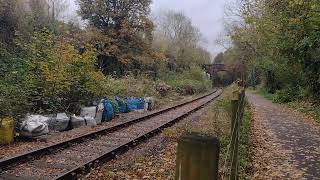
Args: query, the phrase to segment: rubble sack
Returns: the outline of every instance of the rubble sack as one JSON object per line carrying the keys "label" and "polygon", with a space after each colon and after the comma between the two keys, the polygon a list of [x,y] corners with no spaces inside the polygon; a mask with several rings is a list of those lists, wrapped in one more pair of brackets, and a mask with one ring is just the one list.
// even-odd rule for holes
{"label": "rubble sack", "polygon": [[51,118],[40,115],[28,115],[23,121],[20,128],[20,132],[22,136],[33,137],[34,137],[47,134],[49,133],[48,123],[50,119]]}
{"label": "rubble sack", "polygon": [[96,122],[97,124],[101,124],[103,116],[104,109],[104,105],[103,101],[105,100],[101,100],[97,107],[97,111],[95,117]]}
{"label": "rubble sack", "polygon": [[78,128],[86,125],[85,119],[83,117],[79,117],[74,115],[71,117],[71,124],[72,128]]}
{"label": "rubble sack", "polygon": [[95,106],[91,106],[93,107],[85,107],[81,109],[81,111],[80,116],[82,117],[89,116],[94,118],[96,115],[97,107]]}
{"label": "rubble sack", "polygon": [[96,119],[90,116],[85,116],[84,118],[87,126],[93,127],[97,126],[97,121],[95,120]]}
{"label": "rubble sack", "polygon": [[146,110],[151,111],[155,109],[155,98],[153,97],[146,97],[144,100],[145,103],[144,108]]}
{"label": "rubble sack", "polygon": [[1,119],[0,117],[0,145],[5,145],[13,143],[14,139],[14,121],[12,117],[8,117]]}
{"label": "rubble sack", "polygon": [[109,99],[105,98],[103,102],[104,106],[104,109],[102,118],[102,122],[109,121],[111,121],[114,117],[114,112],[113,107]]}
{"label": "rubble sack", "polygon": [[50,131],[57,131],[61,132],[62,131],[66,131],[68,128],[70,121],[70,117],[68,117],[66,113],[59,113],[55,116],[57,117],[53,117],[50,121],[49,126]]}

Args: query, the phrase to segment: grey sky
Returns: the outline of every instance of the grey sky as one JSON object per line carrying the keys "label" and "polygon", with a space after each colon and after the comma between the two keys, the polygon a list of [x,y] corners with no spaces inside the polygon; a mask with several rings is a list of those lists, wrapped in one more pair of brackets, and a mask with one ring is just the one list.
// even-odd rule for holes
{"label": "grey sky", "polygon": [[152,5],[152,10],[155,14],[158,11],[166,10],[170,10],[179,11],[184,13],[191,18],[194,25],[199,28],[205,39],[209,42],[204,46],[214,55],[223,50],[221,46],[215,44],[215,40],[220,37],[224,30],[223,20],[224,16],[225,6],[229,3],[235,0],[152,0],[154,1]]}
{"label": "grey sky", "polygon": [[[194,25],[199,28],[204,37],[208,41],[205,46],[211,53],[216,54],[224,49],[220,46],[215,44],[215,40],[219,38],[224,31],[224,27],[223,22],[225,5],[236,0],[153,0],[152,8],[152,12],[156,13],[159,11],[168,10],[172,10],[182,12],[186,14],[187,16],[191,18]],[[75,0],[69,0],[70,4],[68,14],[75,13],[76,9]]]}

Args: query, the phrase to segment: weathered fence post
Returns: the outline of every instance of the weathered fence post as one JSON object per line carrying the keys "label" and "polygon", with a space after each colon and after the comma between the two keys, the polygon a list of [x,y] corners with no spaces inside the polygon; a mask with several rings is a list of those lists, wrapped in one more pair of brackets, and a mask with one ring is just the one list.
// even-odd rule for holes
{"label": "weathered fence post", "polygon": [[231,102],[232,107],[231,132],[230,156],[231,160],[231,165],[230,180],[237,180],[238,178],[238,172],[239,164],[238,160],[239,152],[239,146],[240,130],[240,126],[241,126],[245,103],[244,104],[245,98],[245,90],[243,87],[239,87],[239,89],[235,90],[233,93],[232,101]]}
{"label": "weathered fence post", "polygon": [[216,137],[208,136],[204,136],[200,134],[193,134],[185,135],[179,140],[178,144],[178,148],[176,166],[176,171],[175,180],[218,180],[219,153],[219,147],[220,149],[219,141]]}
{"label": "weathered fence post", "polygon": [[240,99],[239,95],[239,91],[238,90],[233,92],[233,96],[231,102],[232,108],[231,127],[231,138],[230,149],[231,167],[230,180],[234,180],[238,179],[237,176],[238,166],[237,157],[239,150],[239,137],[238,139],[239,131],[239,108],[241,103],[240,103],[239,99]]}

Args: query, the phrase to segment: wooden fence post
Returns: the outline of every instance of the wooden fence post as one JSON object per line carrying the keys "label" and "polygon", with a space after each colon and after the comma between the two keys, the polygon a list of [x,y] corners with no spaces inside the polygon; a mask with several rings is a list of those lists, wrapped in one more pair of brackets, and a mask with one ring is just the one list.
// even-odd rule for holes
{"label": "wooden fence post", "polygon": [[239,137],[238,139],[239,131],[239,114],[240,116],[239,110],[240,104],[241,104],[239,100],[240,99],[239,95],[239,91],[235,91],[234,93],[233,91],[233,96],[231,102],[232,108],[231,127],[231,136],[230,151],[231,165],[230,180],[234,180],[238,179],[237,176],[238,166],[237,157],[239,150]]}
{"label": "wooden fence post", "polygon": [[219,153],[219,147],[220,149],[219,140],[215,137],[207,136],[203,136],[200,134],[191,134],[183,136],[178,143],[178,148],[176,166],[176,171],[175,180],[218,180]]}
{"label": "wooden fence post", "polygon": [[245,92],[244,88],[240,87],[238,90],[233,92],[233,95],[231,103],[232,106],[231,133],[230,156],[231,160],[231,165],[230,180],[235,180],[239,179],[238,175],[239,161],[238,163],[239,149],[240,128],[240,127],[242,123],[242,119],[244,111]]}

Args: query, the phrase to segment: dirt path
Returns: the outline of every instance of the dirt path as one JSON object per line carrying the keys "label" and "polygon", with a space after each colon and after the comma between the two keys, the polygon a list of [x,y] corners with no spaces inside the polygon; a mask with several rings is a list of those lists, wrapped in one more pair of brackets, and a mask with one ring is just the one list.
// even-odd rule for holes
{"label": "dirt path", "polygon": [[254,179],[320,179],[320,129],[318,125],[313,125],[301,114],[291,110],[282,105],[274,104],[270,101],[258,95],[248,92],[247,96],[254,109],[254,121],[252,130],[253,142],[252,155],[253,153],[252,166],[253,175]]}

